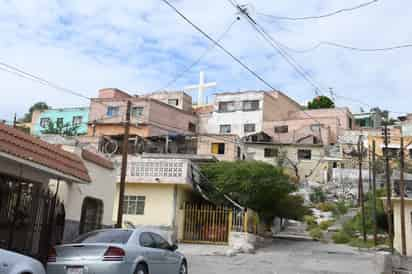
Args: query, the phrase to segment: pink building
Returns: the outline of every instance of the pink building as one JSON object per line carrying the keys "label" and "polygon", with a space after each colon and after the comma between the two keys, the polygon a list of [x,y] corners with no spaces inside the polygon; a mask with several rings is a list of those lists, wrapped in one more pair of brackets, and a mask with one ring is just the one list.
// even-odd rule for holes
{"label": "pink building", "polygon": [[127,101],[132,101],[130,134],[145,137],[173,134],[195,134],[197,131],[197,118],[192,111],[183,110],[147,96],[140,97],[131,95],[118,89],[101,89],[98,98],[92,98],[90,108],[89,119],[90,123],[88,131],[88,136],[99,136],[106,135],[111,136],[118,135],[122,135],[124,131],[124,127],[123,123],[125,119]]}
{"label": "pink building", "polygon": [[286,119],[273,120],[264,122],[263,131],[271,136],[275,142],[288,143],[301,143],[324,144],[336,144],[338,136],[342,134],[344,130],[353,129],[354,127],[354,119],[352,114],[348,108],[334,108],[331,109],[302,110],[290,113]]}

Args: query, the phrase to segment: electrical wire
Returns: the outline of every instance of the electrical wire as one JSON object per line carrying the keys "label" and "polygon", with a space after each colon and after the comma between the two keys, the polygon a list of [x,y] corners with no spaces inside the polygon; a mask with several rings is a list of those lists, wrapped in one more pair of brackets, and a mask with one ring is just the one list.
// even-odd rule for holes
{"label": "electrical wire", "polygon": [[[156,91],[161,91],[165,90],[169,87],[174,84],[179,80],[187,73],[201,62],[203,58],[204,58],[217,46],[214,43],[208,47],[196,60],[179,73],[171,80],[161,88]],[[229,33],[233,26],[240,18],[238,18],[231,22],[224,32],[220,35],[216,41],[219,43],[222,41],[225,36]]]}
{"label": "electrical wire", "polygon": [[377,3],[379,0],[373,0],[368,2],[362,3],[353,7],[340,9],[335,11],[331,12],[321,15],[314,16],[294,17],[279,16],[267,14],[265,13],[258,13],[259,15],[274,19],[275,20],[283,20],[294,21],[311,20],[320,19],[329,17],[337,15],[342,13],[349,12],[366,7],[373,4]]}
{"label": "electrical wire", "polygon": [[306,53],[317,50],[318,49],[323,46],[327,46],[345,49],[354,51],[365,52],[378,52],[391,51],[408,48],[412,48],[412,44],[404,44],[387,47],[377,48],[362,48],[341,44],[334,42],[326,41],[322,41],[312,47],[304,49],[298,49],[292,48],[283,44],[282,45],[283,47],[289,51],[291,51],[297,53]]}
{"label": "electrical wire", "polygon": [[181,17],[189,24],[209,40],[223,51],[235,61],[239,64],[261,82],[272,90],[278,90],[275,88],[268,82],[264,79],[256,72],[247,65],[237,57],[215,40],[208,34],[195,24],[173,5],[167,0],[160,0],[162,1],[167,5]]}

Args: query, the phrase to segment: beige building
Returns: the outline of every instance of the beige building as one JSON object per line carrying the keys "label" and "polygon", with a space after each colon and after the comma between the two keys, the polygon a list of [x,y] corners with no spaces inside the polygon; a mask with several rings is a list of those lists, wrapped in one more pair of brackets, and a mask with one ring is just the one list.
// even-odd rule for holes
{"label": "beige building", "polygon": [[[184,203],[190,201],[193,193],[191,162],[189,159],[145,158],[133,156],[129,156],[126,183],[124,206],[124,222],[129,222],[137,226],[145,225],[157,227],[172,231],[179,241],[183,238],[183,232],[184,218],[183,213]],[[115,206],[113,212],[113,222],[117,217],[119,189],[118,183],[115,198]]]}
{"label": "beige building", "polygon": [[271,137],[263,133],[260,133],[258,138],[252,138],[253,135],[248,138],[245,138],[243,148],[247,160],[263,161],[278,166],[280,165],[285,167],[289,170],[291,175],[296,176],[301,181],[309,181],[323,183],[325,182],[325,171],[327,171],[328,163],[325,159],[325,150],[323,146],[318,144],[284,144],[274,143],[271,138]]}
{"label": "beige building", "polygon": [[164,135],[171,133],[176,134],[193,134],[197,132],[197,117],[190,111],[183,110],[160,101],[146,96],[141,97],[137,96],[132,96],[118,89],[101,89],[98,98],[92,98],[90,106],[89,123],[88,136],[100,136],[104,135],[108,136],[123,135],[124,131],[123,123],[125,119],[127,101],[132,101],[130,135],[145,137]]}
{"label": "beige building", "polygon": [[192,97],[184,92],[182,91],[159,91],[161,92],[156,92],[145,95],[145,97],[146,97],[157,100],[185,111],[190,112],[192,111]]}
{"label": "beige building", "polygon": [[233,161],[243,159],[242,154],[240,138],[236,135],[226,134],[203,134],[198,136],[197,141],[197,155],[212,155],[220,161]]}

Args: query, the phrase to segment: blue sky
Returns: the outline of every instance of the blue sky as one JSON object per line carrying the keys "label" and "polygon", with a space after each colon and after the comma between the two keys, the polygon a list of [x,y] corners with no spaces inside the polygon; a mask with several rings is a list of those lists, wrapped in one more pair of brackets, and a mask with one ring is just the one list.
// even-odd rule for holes
{"label": "blue sky", "polygon": [[[91,97],[96,96],[98,88],[115,87],[137,94],[154,91],[165,86],[172,78],[200,56],[210,44],[160,0],[83,1],[79,0],[64,1],[40,0],[0,0],[0,61],[16,66]],[[259,12],[283,16],[302,16],[319,14],[360,4],[363,0],[287,0],[277,1],[251,0],[243,3],[249,3],[254,17],[277,39],[290,47],[300,49],[309,48],[321,41],[330,41],[360,47],[383,47],[412,42],[411,18],[412,4],[404,0],[381,0],[374,4],[359,10],[319,20],[296,22],[272,22],[258,15]],[[361,53],[334,48],[322,47],[314,51],[303,54],[290,53],[326,91],[331,86],[337,93],[364,101],[371,105],[401,112],[412,111],[411,100],[412,72],[411,49],[382,53]],[[223,40],[222,44],[265,78],[272,85],[302,103],[314,97],[314,89],[304,80],[270,47],[251,28],[244,20],[239,20]],[[63,93],[0,70],[2,100],[0,102],[0,118],[11,119],[15,111],[20,117],[35,101],[45,101],[54,107],[84,106],[89,103],[83,99]],[[216,81],[219,85],[208,93],[267,88],[217,48],[209,53],[203,61],[169,89],[176,90],[197,82],[199,70],[204,70],[208,81]],[[180,0],[172,2],[198,25],[214,37],[218,37],[235,18],[236,10],[225,0]],[[359,104],[339,99],[337,103],[341,106],[349,106],[355,111],[359,110]]]}

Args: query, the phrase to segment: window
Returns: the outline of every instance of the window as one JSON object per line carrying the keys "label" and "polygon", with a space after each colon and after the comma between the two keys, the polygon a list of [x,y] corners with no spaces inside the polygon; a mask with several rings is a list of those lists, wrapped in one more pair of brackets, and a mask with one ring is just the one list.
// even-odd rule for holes
{"label": "window", "polygon": [[103,213],[103,201],[94,198],[86,197],[83,201],[81,216],[80,223],[80,229],[79,227],[80,234],[86,233],[101,228],[102,217]]}
{"label": "window", "polygon": [[130,215],[144,215],[145,203],[145,196],[125,196],[124,198],[124,202],[123,206],[125,214]]}
{"label": "window", "polygon": [[311,160],[311,150],[305,149],[299,149],[298,152],[298,159],[301,160]]}
{"label": "window", "polygon": [[177,99],[168,99],[168,103],[169,105],[178,106],[179,104],[179,100]]}
{"label": "window", "polygon": [[409,151],[409,158],[412,159],[412,149],[407,150]]}
{"label": "window", "polygon": [[40,121],[40,127],[45,128],[47,127],[50,122],[50,118],[41,118]]}
{"label": "window", "polygon": [[107,116],[111,117],[116,116],[119,114],[119,107],[117,106],[109,106],[107,109]]}
{"label": "window", "polygon": [[251,111],[258,110],[259,108],[259,100],[251,100],[249,101],[243,101],[243,111]]}
{"label": "window", "polygon": [[[400,149],[398,148],[388,148],[388,157],[391,158],[395,158],[399,157],[400,153]],[[384,156],[386,152],[386,148],[383,148],[384,149],[382,149]]]}
{"label": "window", "polygon": [[265,148],[264,151],[264,157],[267,158],[273,158],[278,156],[278,149],[274,148]]}
{"label": "window", "polygon": [[244,124],[244,132],[247,133],[255,132],[256,130],[255,124]]}
{"label": "window", "polygon": [[80,116],[74,116],[72,120],[72,124],[73,126],[77,126],[81,124],[82,122],[82,118],[84,117]]}
{"label": "window", "polygon": [[226,134],[231,133],[231,125],[220,125],[220,133],[222,134]]}
{"label": "window", "polygon": [[56,123],[57,128],[62,128],[64,125],[64,119],[62,118],[57,118]]}
{"label": "window", "polygon": [[132,109],[131,116],[136,118],[142,116],[143,114],[144,107],[133,107]]}
{"label": "window", "polygon": [[212,154],[217,154],[221,155],[225,154],[225,143],[212,143]]}
{"label": "window", "polygon": [[140,236],[139,241],[140,246],[149,248],[153,248],[155,247],[155,243],[151,235],[147,232],[143,232]]}
{"label": "window", "polygon": [[274,132],[277,133],[288,133],[288,126],[286,125],[282,126],[277,126],[274,128]]}
{"label": "window", "polygon": [[150,233],[154,241],[154,244],[156,248],[161,249],[168,250],[170,249],[170,245],[164,238],[159,235],[154,233]]}
{"label": "window", "polygon": [[72,242],[75,243],[109,243],[126,244],[131,236],[133,232],[132,230],[116,230],[112,229],[114,230],[93,231],[79,237]]}
{"label": "window", "polygon": [[194,123],[190,122],[189,122],[188,126],[188,130],[191,132],[196,132],[196,125]]}
{"label": "window", "polygon": [[234,101],[231,101],[227,102],[219,102],[219,112],[232,112],[236,110],[235,106],[235,102]]}
{"label": "window", "polygon": [[348,120],[349,125],[349,129],[352,129],[353,127],[353,122],[352,118],[349,118],[349,122]]}

